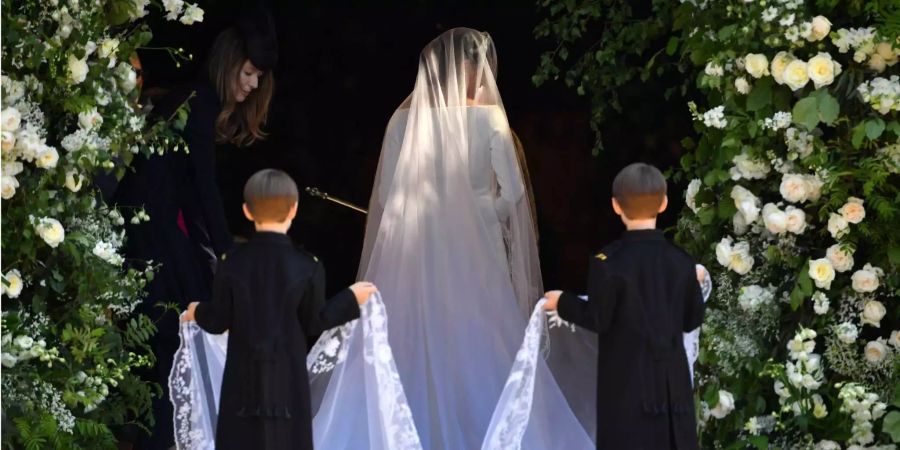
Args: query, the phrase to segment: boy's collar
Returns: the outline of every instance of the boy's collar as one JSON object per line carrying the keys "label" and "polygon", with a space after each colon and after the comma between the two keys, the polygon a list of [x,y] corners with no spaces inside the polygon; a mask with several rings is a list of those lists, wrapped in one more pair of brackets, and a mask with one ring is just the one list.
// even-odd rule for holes
{"label": "boy's collar", "polygon": [[664,234],[662,230],[654,229],[640,229],[636,230],[625,230],[622,235],[622,239],[633,240],[664,240],[665,238]]}
{"label": "boy's collar", "polygon": [[251,241],[258,242],[262,242],[283,243],[292,244],[291,238],[287,234],[275,232],[267,231],[256,231],[252,237]]}

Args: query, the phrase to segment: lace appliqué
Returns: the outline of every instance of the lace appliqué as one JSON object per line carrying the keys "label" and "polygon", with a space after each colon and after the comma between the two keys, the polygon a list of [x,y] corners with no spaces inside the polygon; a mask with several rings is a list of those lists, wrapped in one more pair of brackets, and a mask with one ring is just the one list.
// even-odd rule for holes
{"label": "lace appliqu\u00e9", "polygon": [[347,345],[358,323],[358,319],[326,331],[314,345],[307,356],[307,368],[310,373],[316,375],[330,372],[334,369],[336,365],[343,362],[346,358],[348,349]]}
{"label": "lace appliqu\u00e9", "polygon": [[199,387],[195,377],[197,370],[203,370],[194,366],[194,339],[201,330],[194,322],[183,322],[181,326],[180,336],[181,341],[174,358],[174,363],[169,378],[170,400],[174,407],[173,417],[175,436],[175,442],[177,450],[214,450],[214,436],[209,435],[201,424],[204,419],[203,412],[197,407],[202,403],[200,399]]}

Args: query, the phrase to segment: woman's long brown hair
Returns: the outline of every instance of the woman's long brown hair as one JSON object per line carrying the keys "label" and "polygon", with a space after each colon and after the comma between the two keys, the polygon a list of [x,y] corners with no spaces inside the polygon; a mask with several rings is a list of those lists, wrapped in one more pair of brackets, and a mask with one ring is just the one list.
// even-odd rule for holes
{"label": "woman's long brown hair", "polygon": [[265,71],[259,79],[258,87],[249,94],[243,102],[236,102],[234,92],[244,63],[247,59],[243,41],[236,29],[232,28],[224,31],[217,37],[210,54],[208,65],[209,77],[217,92],[223,107],[215,122],[215,139],[217,143],[231,143],[237,146],[245,146],[265,138],[267,134],[261,129],[267,120],[268,109],[274,88],[274,81],[271,71]]}

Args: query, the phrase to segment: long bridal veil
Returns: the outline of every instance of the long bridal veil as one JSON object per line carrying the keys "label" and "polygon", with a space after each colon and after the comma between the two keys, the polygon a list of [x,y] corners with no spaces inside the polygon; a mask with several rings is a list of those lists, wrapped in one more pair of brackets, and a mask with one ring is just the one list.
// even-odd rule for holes
{"label": "long bridal veil", "polygon": [[[497,55],[490,35],[461,27],[445,32],[422,50],[414,90],[392,116],[386,131],[370,204],[364,249],[360,265],[360,278],[375,282],[383,296],[389,322],[389,343],[423,449],[480,449],[525,333],[529,311],[542,293],[532,212],[497,84]],[[365,378],[361,368],[366,357],[363,341],[352,325],[326,332],[313,350],[314,437],[318,449],[380,448],[371,424],[391,421],[368,401],[367,390],[380,388]],[[495,447],[485,441],[485,448],[593,448],[592,441],[570,409],[543,359],[535,363],[535,381],[528,391],[529,403],[519,406],[523,413],[508,416],[521,431],[521,445]]]}

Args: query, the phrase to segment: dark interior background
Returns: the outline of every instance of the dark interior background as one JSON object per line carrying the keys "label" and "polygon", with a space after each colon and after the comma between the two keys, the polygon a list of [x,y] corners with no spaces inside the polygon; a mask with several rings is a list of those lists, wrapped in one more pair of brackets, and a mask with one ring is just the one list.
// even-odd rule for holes
{"label": "dark interior background", "polygon": [[[623,89],[626,111],[603,124],[605,151],[592,157],[594,137],[589,125],[590,103],[558,82],[536,88],[531,81],[541,53],[554,43],[534,40],[533,29],[542,16],[535,2],[526,0],[403,0],[378,2],[277,0],[269,3],[275,12],[280,55],[266,141],[242,149],[221,148],[217,175],[233,234],[250,235],[253,227],[240,213],[242,185],[253,172],[270,166],[290,172],[301,189],[312,185],[332,195],[366,207],[377,164],[384,128],[393,111],[413,88],[419,50],[447,28],[465,26],[487,31],[494,37],[499,56],[499,86],[511,125],[523,142],[536,196],[542,269],[546,288],[583,289],[589,255],[619,235],[623,227],[609,207],[610,185],[615,173],[630,162],[643,161],[665,168],[676,164],[681,152],[678,141],[690,132],[690,117],[681,99],[663,100],[664,82],[636,83]],[[330,292],[354,282],[363,239],[365,215],[301,193],[299,218],[291,230],[292,238],[325,261]],[[162,20],[152,23],[155,46],[183,47],[194,58],[178,67],[163,51],[140,51],[145,73],[145,88],[168,87],[196,78],[215,35],[228,26],[245,2],[220,0],[198,2],[206,13],[204,22],[188,27]],[[682,205],[681,186],[670,185],[671,208],[661,217],[661,227],[672,226]]]}

